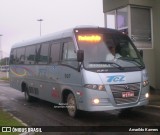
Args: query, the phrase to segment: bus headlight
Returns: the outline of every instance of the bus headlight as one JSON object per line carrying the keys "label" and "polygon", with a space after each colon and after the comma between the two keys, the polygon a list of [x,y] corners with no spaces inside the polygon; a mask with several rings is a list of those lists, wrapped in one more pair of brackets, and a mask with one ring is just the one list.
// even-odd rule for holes
{"label": "bus headlight", "polygon": [[105,89],[104,85],[91,84],[87,84],[83,86],[86,88],[91,89],[97,90],[104,91],[105,91]]}
{"label": "bus headlight", "polygon": [[147,86],[149,83],[149,81],[147,80],[145,81],[143,81],[143,87]]}

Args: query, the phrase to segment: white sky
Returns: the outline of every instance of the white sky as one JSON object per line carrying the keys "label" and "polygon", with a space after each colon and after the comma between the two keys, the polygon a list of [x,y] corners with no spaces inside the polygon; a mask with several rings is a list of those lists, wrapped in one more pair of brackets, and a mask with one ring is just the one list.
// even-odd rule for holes
{"label": "white sky", "polygon": [[0,34],[2,34],[1,41],[2,50],[4,51],[3,57],[9,55],[11,46],[15,43],[20,41],[39,36],[40,31],[39,28],[39,22],[36,20],[41,18],[45,21],[42,22],[42,35],[46,35],[45,34],[57,32],[57,31],[72,27],[79,25],[91,25],[104,26],[104,17],[102,7],[102,0],[0,0]]}

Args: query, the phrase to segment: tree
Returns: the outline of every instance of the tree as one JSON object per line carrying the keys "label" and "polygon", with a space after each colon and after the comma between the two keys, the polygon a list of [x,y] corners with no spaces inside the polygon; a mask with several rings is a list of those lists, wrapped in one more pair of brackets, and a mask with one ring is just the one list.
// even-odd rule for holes
{"label": "tree", "polygon": [[9,57],[6,57],[0,60],[0,65],[9,65]]}

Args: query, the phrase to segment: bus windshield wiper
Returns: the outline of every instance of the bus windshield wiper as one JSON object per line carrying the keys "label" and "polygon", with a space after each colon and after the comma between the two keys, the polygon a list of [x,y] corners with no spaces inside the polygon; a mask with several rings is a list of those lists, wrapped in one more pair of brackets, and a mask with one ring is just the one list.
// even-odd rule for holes
{"label": "bus windshield wiper", "polygon": [[[121,60],[129,61],[133,63],[134,62],[135,65],[135,62],[136,62],[136,66],[138,66],[140,69],[143,69],[145,67],[138,61],[136,59],[139,59],[139,58],[131,58],[131,57],[120,57],[120,58],[117,58]],[[138,64],[138,65],[137,65]]]}
{"label": "bus windshield wiper", "polygon": [[[118,64],[114,62],[106,61],[108,62],[90,62],[90,64],[108,64],[112,65],[112,66],[117,68],[121,70],[124,70],[124,68]],[[114,66],[115,65],[117,66]]]}

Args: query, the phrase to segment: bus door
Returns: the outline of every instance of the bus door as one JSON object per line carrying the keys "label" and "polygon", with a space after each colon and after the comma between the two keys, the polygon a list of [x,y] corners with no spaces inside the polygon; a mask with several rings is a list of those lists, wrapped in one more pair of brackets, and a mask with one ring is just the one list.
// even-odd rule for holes
{"label": "bus door", "polygon": [[59,72],[59,64],[60,58],[61,46],[61,42],[59,41],[55,41],[51,43],[50,50],[50,54],[49,63],[50,63],[47,69],[48,73],[47,72],[47,77],[50,83],[49,82],[48,88],[49,86],[48,90],[49,94],[48,92],[48,98],[50,102],[59,103],[61,98],[60,97],[61,94],[60,89],[60,85],[61,81],[60,83]]}
{"label": "bus door", "polygon": [[78,64],[76,50],[73,40],[70,38],[69,38],[63,41],[62,49],[61,60],[61,65],[59,69],[60,79],[60,80],[63,84],[63,89],[70,89],[74,91],[72,92],[79,91],[81,84],[81,75],[79,71],[78,70],[78,66],[79,66]]}

